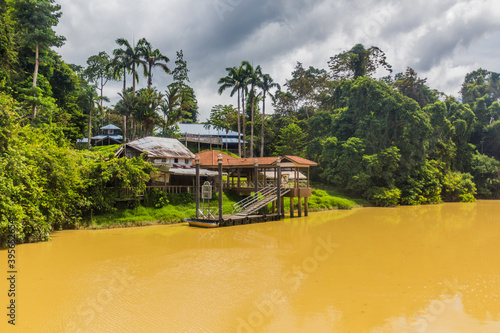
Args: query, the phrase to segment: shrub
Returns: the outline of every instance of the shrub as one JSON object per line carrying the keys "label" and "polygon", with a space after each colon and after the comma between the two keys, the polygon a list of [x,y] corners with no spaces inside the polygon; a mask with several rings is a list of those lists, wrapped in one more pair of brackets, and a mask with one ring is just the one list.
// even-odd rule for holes
{"label": "shrub", "polygon": [[386,207],[393,207],[398,205],[400,201],[401,195],[401,190],[396,188],[391,189],[382,187],[373,187],[364,194],[369,201],[377,206]]}
{"label": "shrub", "polygon": [[445,176],[443,180],[443,198],[445,201],[460,202],[468,202],[475,201],[476,187],[472,179],[472,177],[469,173],[453,172],[448,172]]}

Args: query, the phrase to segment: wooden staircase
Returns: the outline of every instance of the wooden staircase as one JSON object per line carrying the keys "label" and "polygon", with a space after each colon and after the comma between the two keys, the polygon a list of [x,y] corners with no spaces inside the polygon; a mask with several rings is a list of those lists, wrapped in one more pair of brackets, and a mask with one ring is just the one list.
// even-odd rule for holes
{"label": "wooden staircase", "polygon": [[[239,202],[233,205],[233,215],[246,216],[256,212],[260,209],[264,207],[268,204],[276,200],[277,198],[278,191],[277,187],[269,186],[245,198]],[[286,184],[282,184],[280,190],[281,198],[290,191],[290,188],[286,188]]]}

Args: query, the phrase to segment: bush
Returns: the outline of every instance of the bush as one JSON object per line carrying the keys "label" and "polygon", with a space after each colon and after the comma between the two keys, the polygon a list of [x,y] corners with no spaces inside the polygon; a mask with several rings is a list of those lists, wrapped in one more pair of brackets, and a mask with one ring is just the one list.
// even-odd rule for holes
{"label": "bush", "polygon": [[445,201],[460,202],[470,202],[475,201],[476,187],[472,179],[472,176],[468,173],[452,172],[448,172],[445,176],[443,180],[443,198]]}
{"label": "bush", "polygon": [[164,191],[154,188],[146,192],[146,193],[144,197],[144,206],[149,207],[160,208],[165,206],[169,204],[168,194]]}
{"label": "bush", "polygon": [[368,190],[365,194],[367,200],[377,206],[386,207],[393,207],[398,205],[400,201],[401,195],[401,190],[394,188],[391,189],[382,187],[375,187]]}

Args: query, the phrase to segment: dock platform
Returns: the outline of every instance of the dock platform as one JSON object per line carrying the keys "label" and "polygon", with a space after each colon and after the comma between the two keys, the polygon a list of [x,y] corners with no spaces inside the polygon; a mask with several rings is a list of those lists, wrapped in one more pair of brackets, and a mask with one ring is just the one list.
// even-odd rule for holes
{"label": "dock platform", "polygon": [[193,218],[185,219],[189,224],[191,226],[206,228],[214,228],[219,227],[240,225],[247,224],[275,221],[280,220],[282,217],[277,213],[273,214],[264,214],[243,216],[241,215],[224,215],[222,219],[218,220],[211,219]]}

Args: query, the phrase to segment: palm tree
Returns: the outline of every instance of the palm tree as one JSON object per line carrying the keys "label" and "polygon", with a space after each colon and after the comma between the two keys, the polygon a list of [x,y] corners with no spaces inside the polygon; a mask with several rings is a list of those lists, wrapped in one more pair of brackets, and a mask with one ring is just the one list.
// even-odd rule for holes
{"label": "palm tree", "polygon": [[110,68],[113,80],[120,81],[123,77],[123,91],[127,90],[126,89],[126,80],[127,68],[125,58],[120,56],[118,57],[117,58],[116,51],[120,49],[116,49],[113,51],[113,55],[115,56],[109,66]]}
{"label": "palm tree", "polygon": [[159,108],[162,103],[163,95],[155,89],[141,89],[138,93],[136,97],[136,105],[137,107],[133,109],[134,115],[140,125],[140,132],[141,136],[146,136],[151,135],[156,123],[160,120],[158,113]]}
{"label": "palm tree", "polygon": [[[272,88],[276,88],[279,90],[281,89],[279,84],[274,82],[273,81],[272,77],[268,74],[262,74],[259,86],[263,93],[262,106],[262,110],[263,110],[262,114],[261,137],[261,144],[260,157],[264,157],[264,133],[265,113],[265,107],[266,95]],[[270,94],[272,100],[275,101],[275,98],[273,94]]]}
{"label": "palm tree", "polygon": [[143,65],[144,71],[144,76],[148,78],[148,90],[152,84],[152,78],[153,74],[152,71],[153,67],[160,67],[166,74],[170,74],[170,70],[166,64],[170,61],[168,57],[162,54],[159,49],[153,49],[150,43],[146,39],[142,39],[138,45],[141,50],[142,56],[144,59],[146,64]]}
{"label": "palm tree", "polygon": [[[228,75],[219,79],[218,83],[220,86],[218,90],[219,95],[221,95],[223,91],[229,88],[232,88],[230,95],[232,97],[237,91],[238,109],[237,123],[238,131],[238,156],[241,157],[241,138],[240,115],[240,90],[244,91],[243,90],[244,84],[244,75],[243,68],[241,65],[239,68],[235,67],[230,67],[226,68]],[[244,132],[243,135],[243,143],[245,139]],[[244,118],[244,112],[243,115]]]}
{"label": "palm tree", "polygon": [[161,106],[161,109],[164,115],[163,121],[164,119],[163,136],[166,132],[166,128],[170,127],[182,119],[183,115],[182,114],[181,103],[182,97],[179,86],[173,86],[167,88],[165,97],[163,102]]}
{"label": "palm tree", "polygon": [[115,109],[118,113],[122,115],[123,121],[123,143],[127,143],[127,129],[128,119],[132,114],[137,106],[135,95],[131,92],[124,91],[118,94],[122,99],[116,104]]}
{"label": "palm tree", "polygon": [[122,47],[113,51],[114,56],[115,59],[122,58],[123,64],[126,68],[130,70],[133,76],[133,94],[135,94],[136,88],[136,84],[139,80],[139,76],[135,67],[141,65],[143,66],[147,66],[147,63],[141,59],[142,55],[141,51],[142,45],[146,42],[145,37],[139,40],[138,44],[133,47],[130,44],[126,39],[122,38],[117,38],[116,43]]}
{"label": "palm tree", "polygon": [[249,95],[251,106],[251,128],[250,151],[250,157],[253,157],[254,135],[254,113],[255,91],[255,87],[259,86],[261,73],[262,73],[260,65],[254,69],[252,65],[247,61],[245,61],[241,64],[244,66],[246,75],[246,84],[250,86],[250,97]]}

